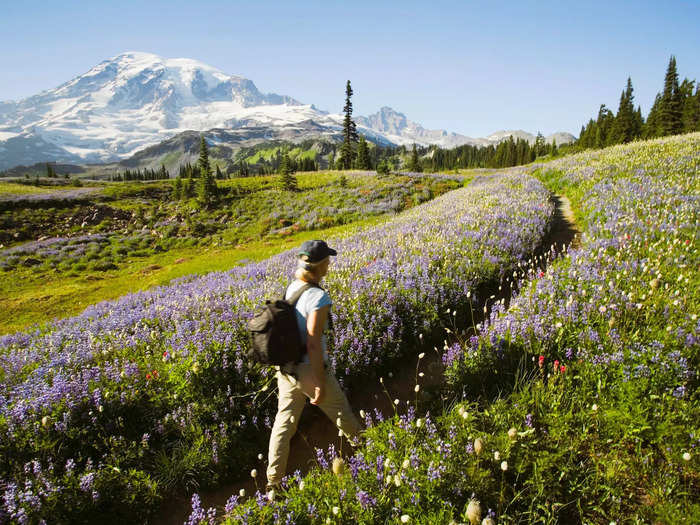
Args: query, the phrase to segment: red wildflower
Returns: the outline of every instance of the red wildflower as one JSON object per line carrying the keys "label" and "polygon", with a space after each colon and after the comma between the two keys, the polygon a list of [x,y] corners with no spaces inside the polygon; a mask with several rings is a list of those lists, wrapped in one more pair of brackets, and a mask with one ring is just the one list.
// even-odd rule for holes
{"label": "red wildflower", "polygon": [[557,371],[558,373],[559,367],[559,361],[557,360],[555,360],[553,364],[555,374]]}
{"label": "red wildflower", "polygon": [[151,380],[152,378],[151,374],[150,373],[146,373],[146,380]]}
{"label": "red wildflower", "polygon": [[153,370],[151,373],[153,377],[153,378],[157,378],[158,376],[158,372],[157,370]]}
{"label": "red wildflower", "polygon": [[540,368],[542,368],[544,363],[545,357],[542,355],[540,355],[539,358],[539,363],[538,363]]}
{"label": "red wildflower", "polygon": [[560,370],[560,371],[562,374],[565,373],[566,369],[566,365],[561,365]]}

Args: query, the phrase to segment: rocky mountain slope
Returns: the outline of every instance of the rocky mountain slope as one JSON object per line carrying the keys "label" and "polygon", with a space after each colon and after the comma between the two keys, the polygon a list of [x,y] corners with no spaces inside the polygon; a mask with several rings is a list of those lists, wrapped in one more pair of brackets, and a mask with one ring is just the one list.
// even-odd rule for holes
{"label": "rocky mountain slope", "polygon": [[[49,161],[76,163],[99,163],[121,161],[188,131],[215,133],[229,140],[232,148],[248,143],[269,139],[298,140],[321,137],[338,139],[343,115],[328,113],[284,95],[261,93],[252,81],[240,76],[229,75],[201,62],[184,58],[166,59],[150,53],[130,52],[106,60],[69,82],[18,102],[0,102],[0,169]],[[434,144],[449,148],[463,144],[485,145],[497,142],[510,132],[500,132],[484,139],[475,139],[442,130],[428,130],[389,107],[383,107],[374,115],[356,118],[358,130],[370,140],[379,144]]]}

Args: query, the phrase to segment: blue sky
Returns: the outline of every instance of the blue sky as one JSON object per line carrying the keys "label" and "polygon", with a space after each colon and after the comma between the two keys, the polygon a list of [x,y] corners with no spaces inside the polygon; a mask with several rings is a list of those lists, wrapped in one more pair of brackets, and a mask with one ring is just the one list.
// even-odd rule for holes
{"label": "blue sky", "polygon": [[670,55],[675,54],[681,78],[700,79],[700,1],[514,1],[332,1],[161,1],[117,2],[55,0],[15,2],[4,0],[0,12],[0,100],[18,100],[56,86],[84,72],[105,59],[127,51],[147,51],[166,57],[189,57],[254,81],[261,91],[285,94],[332,112],[342,111],[345,80],[353,81],[355,115],[367,115],[387,104],[430,129],[441,128],[471,136],[484,136],[499,129],[522,129],[532,132],[577,131],[605,103],[615,111],[628,75],[632,77],[636,100],[645,115],[661,86]]}

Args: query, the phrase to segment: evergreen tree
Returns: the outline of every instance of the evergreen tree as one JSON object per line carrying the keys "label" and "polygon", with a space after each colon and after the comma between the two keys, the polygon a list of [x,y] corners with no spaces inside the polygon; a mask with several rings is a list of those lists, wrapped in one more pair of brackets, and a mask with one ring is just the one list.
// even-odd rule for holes
{"label": "evergreen tree", "polygon": [[614,120],[614,115],[603,103],[599,109],[598,120],[597,118],[596,124],[595,147],[598,148],[605,148],[608,144],[610,133]]}
{"label": "evergreen tree", "polygon": [[665,77],[663,92],[661,96],[661,102],[659,110],[659,127],[662,135],[670,135],[682,132],[682,115],[681,98],[675,57],[671,56]]}
{"label": "evergreen tree", "polygon": [[204,208],[209,208],[216,202],[218,191],[218,187],[211,171],[207,172],[204,164],[200,170],[200,177],[197,183],[197,199],[200,206]]}
{"label": "evergreen tree", "polygon": [[641,106],[637,106],[637,110],[635,111],[634,118],[634,138],[642,137],[644,126],[644,121],[641,110]]}
{"label": "evergreen tree", "polygon": [[660,122],[661,102],[661,94],[657,93],[655,100],[649,113],[643,131],[643,137],[648,139],[660,136],[662,134]]}
{"label": "evergreen tree", "polygon": [[543,156],[546,152],[546,144],[545,139],[541,132],[538,131],[534,144],[535,157]]}
{"label": "evergreen tree", "polygon": [[340,157],[338,161],[340,169],[351,169],[355,156],[355,145],[358,141],[358,134],[356,129],[356,125],[352,118],[352,108],[351,96],[354,94],[349,79],[346,84],[346,96],[345,105],[343,110],[345,114],[343,124],[343,143],[340,149]]}
{"label": "evergreen tree", "polygon": [[209,161],[208,149],[204,135],[201,135],[200,148],[200,153],[198,161],[198,165],[200,173],[200,175],[206,174],[210,174],[212,170],[211,169]]}
{"label": "evergreen tree", "polygon": [[357,152],[357,168],[361,170],[371,170],[371,162],[370,162],[368,146],[364,136],[360,135],[359,142]]}
{"label": "evergreen tree", "polygon": [[636,138],[635,133],[636,129],[635,113],[633,101],[633,90],[631,80],[628,76],[626,89],[622,92],[620,100],[617,114],[614,119],[610,133],[610,137],[606,142],[610,144],[627,143]]}
{"label": "evergreen tree", "polygon": [[174,181],[172,197],[173,197],[173,200],[178,200],[182,198],[183,185],[182,184],[182,177],[178,176]]}
{"label": "evergreen tree", "polygon": [[408,165],[408,170],[411,172],[422,172],[422,169],[417,149],[416,143],[413,143],[411,155]]}
{"label": "evergreen tree", "polygon": [[377,173],[380,174],[384,175],[389,174],[390,170],[388,163],[386,159],[382,159],[377,165]]}
{"label": "evergreen tree", "polygon": [[685,79],[680,88],[683,100],[682,119],[682,131],[686,133],[700,130],[700,82],[696,88],[695,93],[693,93],[693,87],[696,82]]}
{"label": "evergreen tree", "polygon": [[558,150],[556,142],[556,141],[553,137],[551,147],[551,155],[553,156],[557,156],[558,154]]}
{"label": "evergreen tree", "polygon": [[281,159],[279,171],[281,175],[282,184],[284,189],[288,191],[297,191],[298,187],[297,179],[293,174],[292,170],[291,163],[288,153],[285,152],[282,156]]}
{"label": "evergreen tree", "polygon": [[168,179],[170,178],[170,174],[169,173],[165,168],[164,164],[161,164],[161,168],[159,176],[160,179]]}
{"label": "evergreen tree", "polygon": [[53,169],[49,163],[46,163],[47,177],[49,178],[53,178],[54,176],[54,174]]}
{"label": "evergreen tree", "polygon": [[220,180],[224,178],[219,166],[217,164],[216,171],[216,179],[218,179]]}

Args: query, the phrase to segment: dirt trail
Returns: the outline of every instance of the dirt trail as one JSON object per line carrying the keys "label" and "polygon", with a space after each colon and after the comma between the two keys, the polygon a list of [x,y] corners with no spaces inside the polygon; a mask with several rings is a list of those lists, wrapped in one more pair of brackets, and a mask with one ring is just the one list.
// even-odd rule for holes
{"label": "dirt trail", "polygon": [[[383,384],[376,380],[370,380],[361,388],[356,388],[347,395],[356,414],[361,409],[374,413],[375,408],[386,416],[394,413],[393,399],[400,399],[399,412],[405,412],[407,399],[415,405],[416,395],[414,391],[417,372],[424,372],[424,377],[420,378],[421,389],[427,391],[443,382],[441,357],[431,348],[425,348],[425,358],[419,361],[417,357],[406,360],[391,377],[383,377]],[[298,469],[305,475],[316,463],[315,447],[325,449],[331,444],[335,444],[336,450],[345,452],[350,450],[349,442],[338,437],[337,427],[317,408],[307,402],[301,417],[298,431],[291,441],[287,473],[291,473]],[[556,207],[551,230],[542,243],[541,253],[553,250],[554,257],[559,256],[563,250],[578,247],[580,232],[576,224],[569,200],[564,195],[553,195],[552,199]],[[265,490],[265,462],[250,466],[259,472],[257,485],[250,476],[225,484],[217,490],[199,493],[203,507],[223,507],[230,496],[245,488],[246,495],[253,495],[257,489]],[[190,498],[181,497],[169,501],[151,523],[155,525],[180,525],[186,521],[191,511]],[[495,299],[510,299],[510,292],[504,288],[501,293],[496,295]],[[260,444],[260,452],[267,459],[267,442]],[[474,312],[474,323],[480,323],[484,316],[479,312]],[[421,396],[417,396],[419,408]]]}

